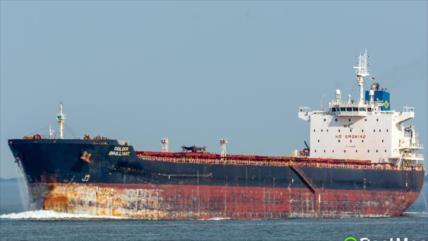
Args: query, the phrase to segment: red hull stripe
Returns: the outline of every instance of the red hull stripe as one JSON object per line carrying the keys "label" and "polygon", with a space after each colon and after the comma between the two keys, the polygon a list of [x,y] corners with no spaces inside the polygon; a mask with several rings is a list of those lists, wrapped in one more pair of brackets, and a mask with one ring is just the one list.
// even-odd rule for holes
{"label": "red hull stripe", "polygon": [[[195,214],[194,218],[202,218],[219,217],[237,219],[261,219],[291,217],[320,217],[397,216],[402,214],[413,202],[418,196],[418,192],[398,192],[378,191],[317,189],[313,192],[306,188],[278,188],[256,187],[221,186],[189,185],[165,185],[143,184],[120,184],[100,183],[95,186],[112,188],[118,191],[125,189],[138,189],[151,190],[158,193],[159,209],[165,211],[191,213]],[[204,213],[205,217],[197,216],[198,212]]]}

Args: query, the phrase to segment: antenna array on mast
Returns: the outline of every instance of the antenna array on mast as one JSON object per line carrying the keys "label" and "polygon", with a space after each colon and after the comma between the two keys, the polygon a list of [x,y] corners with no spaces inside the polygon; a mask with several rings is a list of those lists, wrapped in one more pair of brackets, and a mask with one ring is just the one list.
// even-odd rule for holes
{"label": "antenna array on mast", "polygon": [[367,48],[362,56],[360,53],[358,60],[358,65],[353,68],[357,70],[356,71],[357,76],[366,77],[370,75],[368,71],[368,59]]}
{"label": "antenna array on mast", "polygon": [[368,59],[367,48],[362,56],[360,53],[358,60],[358,65],[353,67],[356,69],[357,80],[358,86],[359,84],[360,90],[359,105],[363,105],[365,101],[364,96],[364,78],[368,76],[369,76],[368,67]]}

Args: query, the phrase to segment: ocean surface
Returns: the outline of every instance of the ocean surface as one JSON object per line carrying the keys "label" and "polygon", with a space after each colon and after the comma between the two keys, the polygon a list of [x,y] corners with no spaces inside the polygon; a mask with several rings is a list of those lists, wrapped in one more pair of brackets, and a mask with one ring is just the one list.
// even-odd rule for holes
{"label": "ocean surface", "polygon": [[394,240],[408,238],[408,241],[419,240],[428,241],[428,212],[427,207],[428,185],[424,185],[423,192],[415,203],[402,217],[394,218],[346,219],[291,219],[267,221],[244,221],[222,220],[194,221],[143,221],[116,219],[112,217],[95,217],[87,215],[73,215],[48,211],[27,211],[25,204],[26,200],[25,187],[21,181],[13,180],[1,180],[0,185],[0,240],[28,240],[59,241],[77,240],[81,241],[92,240],[188,240],[309,240],[342,241],[351,234],[359,240],[364,237],[370,240]]}

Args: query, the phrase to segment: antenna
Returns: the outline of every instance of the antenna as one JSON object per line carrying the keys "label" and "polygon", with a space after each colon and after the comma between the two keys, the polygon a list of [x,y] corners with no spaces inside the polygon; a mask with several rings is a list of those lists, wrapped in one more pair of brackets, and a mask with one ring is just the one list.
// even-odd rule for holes
{"label": "antenna", "polygon": [[59,125],[60,131],[59,135],[60,139],[63,139],[64,137],[64,130],[65,116],[63,112],[63,105],[61,101],[60,104],[60,111],[57,116],[57,121]]}
{"label": "antenna", "polygon": [[323,110],[324,109],[323,106],[323,101],[324,95],[321,95],[320,100],[320,109]]}
{"label": "antenna", "polygon": [[51,124],[49,124],[49,130],[48,128],[49,134],[49,138],[52,139],[53,139],[54,135],[54,130],[52,128]]}
{"label": "antenna", "polygon": [[360,53],[358,60],[358,65],[353,67],[356,69],[357,81],[358,84],[360,88],[360,92],[359,105],[364,104],[364,78],[370,75],[368,71],[368,59],[367,48],[362,56]]}

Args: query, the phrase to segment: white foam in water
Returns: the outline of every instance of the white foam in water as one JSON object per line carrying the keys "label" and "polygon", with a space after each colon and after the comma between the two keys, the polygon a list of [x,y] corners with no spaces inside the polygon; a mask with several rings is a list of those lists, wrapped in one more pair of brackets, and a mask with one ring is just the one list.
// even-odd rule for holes
{"label": "white foam in water", "polygon": [[103,216],[84,214],[80,214],[64,213],[46,210],[36,210],[34,211],[27,211],[16,213],[4,214],[0,215],[0,219],[26,220],[67,220],[88,219],[127,219],[122,217],[108,216]]}
{"label": "white foam in water", "polygon": [[427,217],[428,219],[428,211],[424,211],[420,212],[404,212],[403,214],[404,216],[413,217]]}
{"label": "white foam in water", "polygon": [[217,221],[230,220],[230,218],[224,218],[217,217],[208,219],[210,221]]}
{"label": "white foam in water", "polygon": [[[0,219],[21,220],[68,220],[91,219],[127,219],[129,218],[123,217],[96,215],[82,214],[64,213],[47,210],[36,210],[34,211],[26,211],[17,213],[1,214]],[[428,217],[428,212],[424,211],[420,212],[406,212],[402,215],[410,217]],[[203,220],[215,221],[228,220],[231,218],[223,217],[212,217],[214,218],[205,219]]]}
{"label": "white foam in water", "polygon": [[230,218],[228,217],[211,217],[213,218],[204,219],[200,219],[198,220],[207,221],[219,221],[226,220],[230,220]]}

